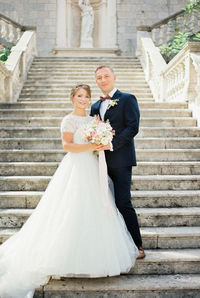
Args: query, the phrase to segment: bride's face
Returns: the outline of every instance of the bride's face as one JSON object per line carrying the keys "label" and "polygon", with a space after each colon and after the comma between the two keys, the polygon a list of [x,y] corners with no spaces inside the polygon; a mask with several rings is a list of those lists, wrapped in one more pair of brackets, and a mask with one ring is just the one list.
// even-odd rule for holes
{"label": "bride's face", "polygon": [[80,89],[79,88],[73,97],[72,96],[72,101],[74,105],[74,108],[83,109],[87,108],[89,104],[90,98],[90,97],[85,89],[81,88]]}

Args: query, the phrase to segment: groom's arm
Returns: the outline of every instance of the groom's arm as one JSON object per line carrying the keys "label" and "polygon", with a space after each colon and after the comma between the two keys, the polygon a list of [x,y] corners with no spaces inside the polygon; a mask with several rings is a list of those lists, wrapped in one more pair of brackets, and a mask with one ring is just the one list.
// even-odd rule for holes
{"label": "groom's arm", "polygon": [[139,127],[140,113],[136,97],[135,96],[130,94],[130,96],[129,96],[124,104],[124,111],[125,127],[123,131],[118,135],[114,136],[112,143],[113,147],[113,151],[120,148],[131,141],[137,134],[139,130]]}
{"label": "groom's arm", "polygon": [[95,110],[93,106],[94,106],[94,103],[91,107],[90,114],[90,116],[92,116],[96,115],[98,113],[95,114]]}
{"label": "groom's arm", "polygon": [[93,107],[91,107],[90,112],[90,116],[94,116],[93,109]]}

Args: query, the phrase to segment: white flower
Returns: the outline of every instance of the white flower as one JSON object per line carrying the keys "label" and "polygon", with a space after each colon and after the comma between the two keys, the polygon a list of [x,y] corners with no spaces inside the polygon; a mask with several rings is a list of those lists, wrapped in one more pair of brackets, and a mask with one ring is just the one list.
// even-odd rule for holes
{"label": "white flower", "polygon": [[114,132],[109,122],[110,121],[104,122],[96,118],[95,118],[85,126],[83,132],[83,139],[88,142],[106,145],[110,142],[111,142],[114,134]]}
{"label": "white flower", "polygon": [[108,105],[108,109],[111,107],[113,107],[118,104],[119,99],[113,99],[115,100],[111,100],[110,104]]}

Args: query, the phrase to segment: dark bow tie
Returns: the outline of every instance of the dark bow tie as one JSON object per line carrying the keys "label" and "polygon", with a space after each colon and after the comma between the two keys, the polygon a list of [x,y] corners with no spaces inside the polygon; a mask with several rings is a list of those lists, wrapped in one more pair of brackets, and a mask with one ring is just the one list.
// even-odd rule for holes
{"label": "dark bow tie", "polygon": [[100,100],[103,101],[109,99],[110,99],[112,98],[108,95],[104,96],[106,97],[100,96]]}

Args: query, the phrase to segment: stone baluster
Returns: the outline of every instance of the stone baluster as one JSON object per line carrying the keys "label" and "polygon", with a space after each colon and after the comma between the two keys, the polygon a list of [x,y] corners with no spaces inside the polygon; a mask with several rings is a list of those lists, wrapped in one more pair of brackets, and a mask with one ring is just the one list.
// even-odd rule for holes
{"label": "stone baluster", "polygon": [[184,32],[188,32],[188,17],[189,16],[185,15],[183,17],[183,28]]}
{"label": "stone baluster", "polygon": [[192,11],[191,18],[191,22],[190,27],[191,25],[191,31],[192,33],[195,29],[196,25],[196,20],[197,20],[196,16],[196,12],[194,11]]}
{"label": "stone baluster", "polygon": [[178,32],[181,31],[179,32],[184,32],[184,17],[181,15],[177,17],[176,20],[176,31]]}
{"label": "stone baluster", "polygon": [[21,29],[20,28],[16,28],[16,41],[18,41],[20,39],[21,35]]}
{"label": "stone baluster", "polygon": [[174,20],[169,20],[169,22],[167,24],[168,28],[167,33],[167,42],[172,39],[173,39],[174,35],[175,35],[175,31]]}
{"label": "stone baluster", "polygon": [[9,29],[8,38],[9,42],[14,42],[14,27],[11,23],[9,24],[8,25],[8,31]]}
{"label": "stone baluster", "polygon": [[154,28],[152,31],[152,38],[153,42],[157,45],[157,28]]}
{"label": "stone baluster", "polygon": [[160,26],[159,37],[159,43],[158,41],[159,45],[160,45],[164,43],[164,39],[165,33],[164,35],[165,28],[165,24],[164,24]]}
{"label": "stone baluster", "polygon": [[1,30],[1,37],[4,39],[6,39],[7,34],[6,23],[4,20],[0,20]]}

